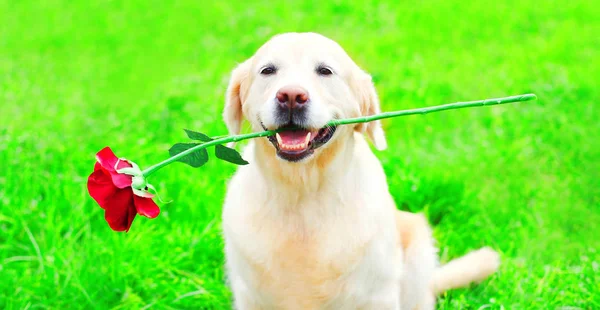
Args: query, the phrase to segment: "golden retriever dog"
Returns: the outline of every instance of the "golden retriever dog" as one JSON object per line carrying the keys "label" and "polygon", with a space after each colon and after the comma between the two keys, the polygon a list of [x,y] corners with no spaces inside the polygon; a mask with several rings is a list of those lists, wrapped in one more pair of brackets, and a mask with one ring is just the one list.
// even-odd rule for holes
{"label": "golden retriever dog", "polygon": [[358,67],[336,42],[315,33],[288,33],[273,37],[249,59],[239,65],[233,72],[226,95],[224,119],[231,134],[239,134],[243,119],[249,122],[253,131],[283,129],[276,136],[251,140],[242,153],[251,164],[239,168],[229,183],[222,216],[228,277],[236,309],[433,309],[436,295],[446,290],[482,280],[497,270],[499,263],[498,253],[486,248],[475,251],[442,266],[438,266],[436,251],[427,220],[420,215],[398,211],[389,192],[384,170],[365,139],[365,134],[379,151],[387,147],[380,122],[332,127],[325,125],[329,120],[375,114],[380,111],[378,98],[370,76]]}

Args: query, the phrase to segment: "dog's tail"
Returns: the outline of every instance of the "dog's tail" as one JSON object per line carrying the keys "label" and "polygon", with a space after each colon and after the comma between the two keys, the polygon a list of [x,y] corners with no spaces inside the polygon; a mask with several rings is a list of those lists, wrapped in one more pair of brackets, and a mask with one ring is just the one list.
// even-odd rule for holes
{"label": "dog's tail", "polygon": [[473,282],[480,282],[498,270],[500,262],[500,258],[497,252],[487,247],[485,247],[453,260],[437,268],[434,274],[432,289],[436,296],[450,289],[458,288],[467,286]]}

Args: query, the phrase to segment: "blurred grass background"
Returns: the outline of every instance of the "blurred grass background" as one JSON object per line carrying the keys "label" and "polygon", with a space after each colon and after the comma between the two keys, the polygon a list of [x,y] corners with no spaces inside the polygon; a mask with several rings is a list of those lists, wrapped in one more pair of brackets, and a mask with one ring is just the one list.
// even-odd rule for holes
{"label": "blurred grass background", "polygon": [[600,179],[600,90],[600,5],[593,1],[417,1],[413,2],[379,1],[289,2],[255,1],[249,3],[193,1],[18,1],[0,0],[0,278],[0,308],[9,309],[229,309],[231,295],[224,283],[220,214],[226,182],[236,167],[214,160],[198,171],[179,164],[160,171],[151,179],[165,197],[174,200],[155,221],[139,217],[128,234],[112,232],[104,221],[102,211],[87,194],[85,182],[94,164],[94,153],[106,145],[144,167],[166,158],[169,145],[184,140],[183,127],[217,135],[226,133],[220,117],[226,83],[231,69],[250,55],[273,34],[290,31],[316,31],[337,40],[362,67],[373,74],[385,111],[532,92],[540,96],[537,102],[447,112],[384,121],[390,147],[380,154],[397,204],[404,209],[426,212],[433,223],[443,261],[488,244],[502,253],[503,264],[499,273],[479,286],[447,293],[440,298],[438,309],[556,309],[569,306],[584,309],[600,309]]}

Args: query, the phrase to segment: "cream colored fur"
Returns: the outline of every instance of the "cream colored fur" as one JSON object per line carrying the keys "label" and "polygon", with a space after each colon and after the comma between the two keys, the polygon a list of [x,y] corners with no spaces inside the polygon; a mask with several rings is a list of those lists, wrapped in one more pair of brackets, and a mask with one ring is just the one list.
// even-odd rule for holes
{"label": "cream colored fur", "polygon": [[[437,256],[427,221],[423,216],[397,211],[390,193],[382,166],[362,136],[365,132],[378,149],[385,149],[386,141],[379,121],[367,125],[339,126],[333,138],[310,157],[300,162],[288,162],[277,157],[274,147],[264,138],[251,140],[242,155],[251,164],[239,168],[229,183],[223,213],[227,273],[237,309],[434,309],[435,295],[445,290],[482,280],[498,268],[498,255],[490,249],[479,250],[441,267],[437,267]],[[277,90],[286,85],[300,85],[307,90],[311,97],[308,128],[318,129],[333,118],[344,118],[379,113],[379,102],[371,78],[356,65],[338,44],[320,35],[311,33],[290,33],[274,37],[259,49],[256,54],[235,69],[227,91],[224,118],[232,134],[239,133],[243,118],[248,120],[254,131],[262,131],[261,121],[268,129],[274,129],[273,99]],[[315,75],[315,66],[322,62],[334,70],[333,76],[325,77]],[[278,65],[277,74],[267,77],[260,75],[260,70],[267,62]]]}

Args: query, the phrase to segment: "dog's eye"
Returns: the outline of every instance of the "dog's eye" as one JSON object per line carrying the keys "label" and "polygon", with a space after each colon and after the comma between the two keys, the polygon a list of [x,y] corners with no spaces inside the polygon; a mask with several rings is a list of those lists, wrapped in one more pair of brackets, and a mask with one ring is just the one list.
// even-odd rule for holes
{"label": "dog's eye", "polygon": [[332,70],[324,66],[319,66],[316,71],[317,71],[318,74],[324,76],[328,76],[333,74]]}
{"label": "dog's eye", "polygon": [[263,75],[270,75],[275,74],[277,70],[275,66],[270,65],[261,69],[260,74]]}

